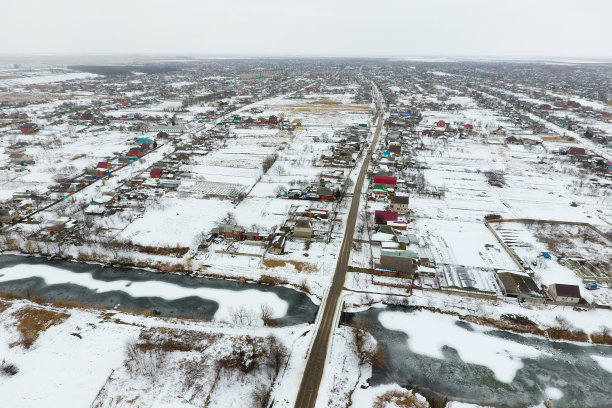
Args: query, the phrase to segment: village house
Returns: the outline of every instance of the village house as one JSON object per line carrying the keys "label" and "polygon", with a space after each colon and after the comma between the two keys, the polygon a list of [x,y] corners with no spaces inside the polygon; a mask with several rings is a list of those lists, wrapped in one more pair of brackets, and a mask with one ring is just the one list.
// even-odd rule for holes
{"label": "village house", "polygon": [[220,224],[219,226],[212,229],[211,233],[215,239],[220,236],[227,238],[231,238],[241,240],[245,232],[244,228],[240,226],[232,224]]}
{"label": "village house", "polygon": [[570,155],[585,155],[586,153],[585,149],[580,147],[570,147],[566,150],[565,154]]}
{"label": "village house", "polygon": [[286,242],[286,236],[284,233],[280,233],[276,235],[275,235],[272,241],[268,250],[270,253],[279,255],[283,253],[284,251],[285,246]]}
{"label": "village house", "polygon": [[391,187],[395,188],[397,184],[397,177],[380,175],[375,175],[373,179],[373,184],[381,185],[387,187]]}
{"label": "village house", "polygon": [[128,152],[127,156],[130,158],[139,158],[143,157],[145,152],[144,151],[142,148],[131,148]]}
{"label": "village house", "polygon": [[398,220],[398,213],[394,211],[390,211],[376,210],[375,213],[375,222],[377,225],[380,224],[386,224],[389,222]]}
{"label": "village house", "polygon": [[381,253],[379,268],[403,273],[410,274],[414,273],[418,267],[419,254],[410,250],[382,250]]}
{"label": "village house", "polygon": [[22,125],[21,125],[20,129],[21,133],[26,134],[33,134],[39,131],[39,126],[35,123],[33,123],[29,122],[31,123],[26,123]]}
{"label": "village house", "polygon": [[162,168],[154,168],[150,170],[150,177],[153,178],[161,178],[164,173],[166,169]]}
{"label": "village house", "polygon": [[552,299],[557,302],[572,303],[579,303],[580,299],[581,299],[580,290],[577,285],[561,284],[553,284],[548,287],[548,292]]}
{"label": "village house", "polygon": [[9,155],[14,154],[18,154],[25,153],[28,144],[24,142],[19,142],[4,148],[4,153]]}
{"label": "village house", "polygon": [[12,163],[17,164],[21,164],[32,163],[34,158],[30,155],[23,153],[14,153],[9,156],[9,161]]}
{"label": "village house", "polygon": [[407,213],[409,210],[408,206],[409,204],[409,197],[407,196],[396,196],[392,199],[391,208],[392,210],[398,213]]}
{"label": "village house", "polygon": [[521,144],[521,140],[514,136],[510,136],[505,139],[505,140],[507,144],[511,144],[516,145]]}

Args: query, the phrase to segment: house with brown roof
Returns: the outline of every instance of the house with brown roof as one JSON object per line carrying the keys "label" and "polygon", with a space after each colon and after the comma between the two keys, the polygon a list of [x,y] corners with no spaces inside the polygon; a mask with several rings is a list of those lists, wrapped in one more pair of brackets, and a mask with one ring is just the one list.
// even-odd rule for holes
{"label": "house with brown roof", "polygon": [[580,290],[577,285],[561,284],[553,284],[548,287],[548,292],[554,301],[558,302],[571,303],[577,303],[581,300]]}
{"label": "house with brown roof", "polygon": [[409,197],[407,196],[396,196],[392,199],[391,208],[392,210],[398,213],[404,213],[408,212]]}

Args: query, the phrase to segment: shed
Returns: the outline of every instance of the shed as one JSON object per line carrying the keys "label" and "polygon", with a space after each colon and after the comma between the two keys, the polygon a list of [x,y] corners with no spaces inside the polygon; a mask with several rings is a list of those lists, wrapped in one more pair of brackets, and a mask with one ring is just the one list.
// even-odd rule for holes
{"label": "shed", "polygon": [[504,295],[509,297],[538,299],[542,299],[538,286],[529,275],[516,272],[496,272],[495,275],[496,279],[499,284]]}
{"label": "shed", "polygon": [[312,238],[313,234],[313,231],[311,226],[311,222],[308,220],[298,220],[295,225],[294,228],[294,235],[295,237],[306,238]]}

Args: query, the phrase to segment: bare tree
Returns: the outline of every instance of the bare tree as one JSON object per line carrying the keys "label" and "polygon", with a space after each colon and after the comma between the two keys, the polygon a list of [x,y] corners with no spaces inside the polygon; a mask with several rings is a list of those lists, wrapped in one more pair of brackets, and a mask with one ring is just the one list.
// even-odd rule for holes
{"label": "bare tree", "polygon": [[260,306],[261,312],[260,316],[265,326],[270,326],[274,324],[273,315],[273,310],[271,306],[267,304],[263,304]]}

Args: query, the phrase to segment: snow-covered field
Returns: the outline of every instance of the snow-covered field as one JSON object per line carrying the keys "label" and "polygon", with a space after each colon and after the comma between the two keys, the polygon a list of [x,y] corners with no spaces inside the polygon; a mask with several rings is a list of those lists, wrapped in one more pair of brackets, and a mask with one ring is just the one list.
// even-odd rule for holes
{"label": "snow-covered field", "polygon": [[[19,311],[29,307],[25,301],[13,301],[9,304],[1,303],[0,354],[4,363],[14,365],[18,372],[12,376],[0,375],[0,393],[3,397],[3,404],[11,407],[102,406],[191,406],[210,399],[211,406],[225,407],[237,404],[241,406],[255,406],[258,387],[266,390],[271,389],[272,397],[288,407],[284,402],[295,398],[295,385],[299,380],[305,345],[310,340],[309,329],[301,325],[289,328],[233,327],[216,324],[144,317],[125,314],[73,309],[44,308],[69,315],[65,320],[40,331],[38,337],[29,348],[12,344],[21,338],[14,320]],[[268,353],[273,343],[285,350],[277,371]],[[234,356],[236,364],[248,366],[232,366]],[[162,344],[173,344],[162,349]],[[223,360],[226,368],[220,368]]]}

